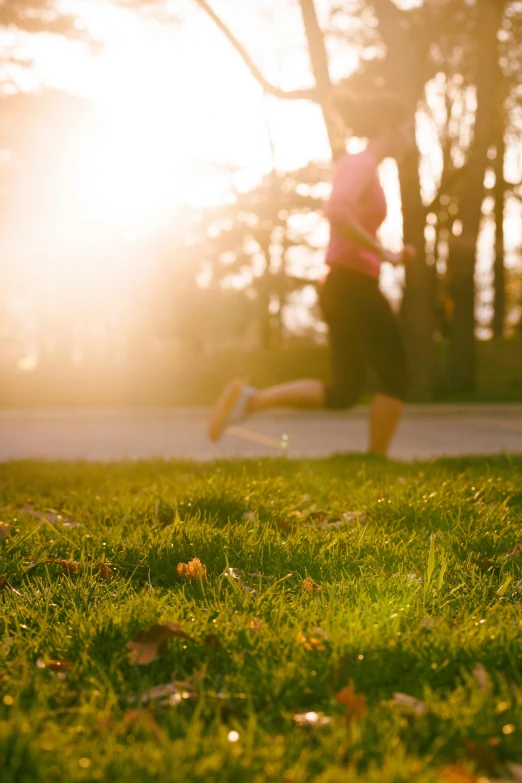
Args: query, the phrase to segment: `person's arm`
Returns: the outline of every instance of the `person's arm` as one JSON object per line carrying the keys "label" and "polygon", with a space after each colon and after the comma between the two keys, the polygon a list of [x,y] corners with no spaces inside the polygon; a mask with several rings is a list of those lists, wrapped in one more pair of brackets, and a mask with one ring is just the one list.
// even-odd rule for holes
{"label": "person's arm", "polygon": [[358,158],[354,160],[347,159],[343,161],[334,181],[331,195],[327,206],[326,213],[331,225],[337,234],[348,241],[356,244],[363,249],[371,252],[383,260],[396,266],[406,261],[415,254],[415,250],[407,245],[399,254],[386,249],[369,234],[360,224],[353,214],[353,206],[363,195],[375,174],[374,168],[368,162],[366,158]]}
{"label": "person's arm", "polygon": [[377,242],[373,238],[356,220],[350,218],[342,220],[330,218],[330,222],[337,234],[348,241],[356,244],[363,249],[371,252],[383,260],[396,266],[403,262],[404,258],[404,252],[396,253],[385,248]]}

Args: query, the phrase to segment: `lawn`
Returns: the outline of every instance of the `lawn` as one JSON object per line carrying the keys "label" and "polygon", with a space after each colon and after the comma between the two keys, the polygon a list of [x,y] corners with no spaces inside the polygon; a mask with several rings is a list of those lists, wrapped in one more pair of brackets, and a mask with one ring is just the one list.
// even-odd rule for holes
{"label": "lawn", "polygon": [[2,783],[97,781],[206,781],[306,783],[417,781],[451,783],[522,779],[522,725],[522,459],[474,459],[409,465],[338,456],[327,461],[273,461],[203,464],[149,462],[111,465],[16,463],[0,466],[0,624],[0,776]]}

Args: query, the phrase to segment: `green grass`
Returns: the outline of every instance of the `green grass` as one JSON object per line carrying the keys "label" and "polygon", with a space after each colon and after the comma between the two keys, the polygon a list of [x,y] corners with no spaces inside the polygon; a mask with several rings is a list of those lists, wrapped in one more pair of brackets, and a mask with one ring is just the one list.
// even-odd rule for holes
{"label": "green grass", "polygon": [[[330,783],[413,781],[465,783],[481,779],[510,779],[512,763],[522,763],[522,554],[513,551],[522,537],[522,459],[475,459],[406,465],[352,457],[338,457],[323,461],[200,464],[151,462],[107,465],[16,463],[0,466],[0,519],[12,529],[0,544],[0,570],[9,584],[0,593],[0,777],[3,783],[74,781],[201,781]],[[171,638],[152,663],[132,664],[126,643],[153,623],[178,622],[191,638]],[[170,706],[139,704],[148,688],[177,680],[192,697]],[[177,574],[177,564],[196,557],[207,567],[208,578],[189,582]],[[321,728],[296,725],[294,714],[321,712],[332,720]],[[392,700],[396,691],[422,701],[417,716]],[[49,557],[78,561],[78,574],[64,574],[59,566],[39,562]],[[356,511],[343,527],[313,527],[324,519]],[[351,684],[356,695],[350,707],[335,701],[335,695]],[[107,562],[115,577],[110,581],[100,578],[98,562]],[[302,581],[310,576],[322,589],[303,594]],[[53,668],[52,660],[70,663],[64,672]],[[225,573],[228,568],[239,569],[238,580]],[[232,730],[240,734],[237,742],[228,741]]]}

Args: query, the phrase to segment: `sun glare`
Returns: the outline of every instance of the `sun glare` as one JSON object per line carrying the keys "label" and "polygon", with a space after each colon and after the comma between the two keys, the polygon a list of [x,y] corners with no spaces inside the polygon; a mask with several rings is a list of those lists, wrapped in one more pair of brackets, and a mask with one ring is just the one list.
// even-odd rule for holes
{"label": "sun glare", "polygon": [[[183,24],[167,26],[133,20],[130,15],[108,16],[102,6],[85,6],[86,20],[98,36],[106,39],[103,50],[94,57],[68,53],[61,46],[41,57],[44,79],[73,92],[83,94],[93,101],[95,119],[83,168],[81,188],[83,207],[89,216],[142,230],[165,221],[180,203],[214,204],[222,200],[231,183],[227,169],[241,169],[252,184],[275,163],[281,170],[303,166],[312,155],[327,156],[326,136],[319,112],[307,103],[266,100],[237,55],[217,30],[201,14],[189,14]],[[254,25],[248,15],[241,14],[241,34],[252,38]],[[268,128],[276,143],[275,162],[272,157]],[[303,63],[290,61],[290,71]]]}

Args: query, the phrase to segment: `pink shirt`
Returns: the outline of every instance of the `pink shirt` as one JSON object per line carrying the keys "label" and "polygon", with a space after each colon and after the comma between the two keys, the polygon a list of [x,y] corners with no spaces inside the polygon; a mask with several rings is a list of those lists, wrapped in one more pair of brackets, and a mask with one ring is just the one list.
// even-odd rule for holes
{"label": "pink shirt", "polygon": [[375,254],[340,236],[335,230],[333,223],[338,222],[348,223],[353,219],[372,236],[376,239],[378,229],[386,217],[387,211],[385,196],[379,180],[376,161],[368,150],[357,154],[343,156],[336,165],[332,191],[325,213],[330,222],[330,239],[326,257],[327,264],[332,265],[337,264],[375,278],[379,277],[381,259]]}

